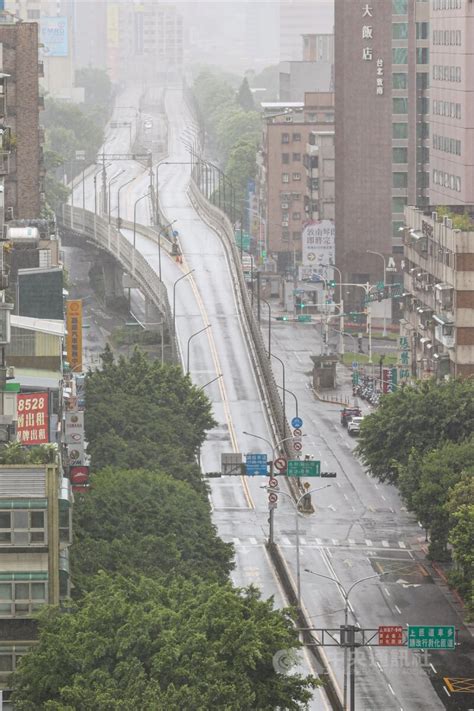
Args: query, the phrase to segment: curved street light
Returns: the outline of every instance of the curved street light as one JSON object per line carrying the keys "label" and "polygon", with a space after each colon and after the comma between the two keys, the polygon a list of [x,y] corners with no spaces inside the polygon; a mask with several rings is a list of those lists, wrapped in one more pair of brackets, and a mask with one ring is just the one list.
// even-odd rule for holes
{"label": "curved street light", "polygon": [[186,370],[186,374],[189,375],[190,369],[189,371],[190,349],[190,343],[192,339],[207,330],[211,327],[211,324],[207,324],[205,327],[192,334],[188,339],[187,342],[187,351]]}
{"label": "curved street light", "polygon": [[177,284],[188,276],[196,270],[192,269],[177,279],[173,284],[173,305],[172,314],[173,332],[173,336],[177,335],[176,334],[176,313],[175,309],[176,293],[176,288]]}
{"label": "curved street light", "polygon": [[111,198],[111,186],[114,181],[122,174],[125,172],[125,169],[122,169],[108,180],[108,222],[110,225],[111,213],[111,204],[110,206]]}

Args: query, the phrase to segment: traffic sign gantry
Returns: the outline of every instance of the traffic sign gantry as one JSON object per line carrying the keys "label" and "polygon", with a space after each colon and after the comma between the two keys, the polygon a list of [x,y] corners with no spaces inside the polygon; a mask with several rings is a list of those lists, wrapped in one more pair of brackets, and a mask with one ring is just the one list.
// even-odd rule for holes
{"label": "traffic sign gantry", "polygon": [[287,473],[288,477],[316,477],[320,476],[320,461],[314,460],[289,460]]}
{"label": "traffic sign gantry", "polygon": [[409,625],[407,637],[408,648],[453,650],[455,649],[455,626],[421,626]]}
{"label": "traffic sign gantry", "polygon": [[254,453],[250,454],[246,454],[246,472],[248,476],[259,475],[267,476],[267,455],[259,453]]}

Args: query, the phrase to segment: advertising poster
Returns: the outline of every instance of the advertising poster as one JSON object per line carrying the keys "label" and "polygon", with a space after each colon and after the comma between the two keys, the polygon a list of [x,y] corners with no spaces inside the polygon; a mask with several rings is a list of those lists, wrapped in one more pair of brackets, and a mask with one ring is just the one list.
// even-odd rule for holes
{"label": "advertising poster", "polygon": [[67,17],[41,17],[40,24],[40,33],[42,46],[42,53],[44,57],[68,57],[68,22]]}
{"label": "advertising poster", "polygon": [[330,280],[334,279],[334,271],[330,265],[335,263],[335,225],[333,221],[329,220],[307,222],[302,231],[302,265],[307,277],[313,274],[319,274],[323,279]]}
{"label": "advertising poster", "polygon": [[36,445],[47,444],[49,441],[48,393],[47,392],[25,394],[21,393],[17,395],[17,425],[18,441],[23,445],[31,446]]}
{"label": "advertising poster", "polygon": [[78,372],[82,371],[82,304],[82,300],[69,300],[66,304],[66,324],[67,332],[66,343],[67,359],[70,365],[72,371]]}

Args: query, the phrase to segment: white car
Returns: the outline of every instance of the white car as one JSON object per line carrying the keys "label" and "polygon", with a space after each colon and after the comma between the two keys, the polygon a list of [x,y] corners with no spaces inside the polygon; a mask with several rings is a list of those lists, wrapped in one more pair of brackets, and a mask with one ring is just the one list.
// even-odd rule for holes
{"label": "white car", "polygon": [[348,425],[348,427],[347,427],[349,435],[353,436],[357,436],[359,434],[360,430],[360,425],[362,422],[364,418],[362,417],[353,417],[349,420]]}

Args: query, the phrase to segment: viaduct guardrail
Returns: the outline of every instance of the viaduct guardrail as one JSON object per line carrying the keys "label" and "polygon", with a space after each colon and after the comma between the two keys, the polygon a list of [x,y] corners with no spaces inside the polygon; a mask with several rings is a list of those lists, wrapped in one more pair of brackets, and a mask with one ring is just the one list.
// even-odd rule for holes
{"label": "viaduct guardrail", "polygon": [[[96,213],[69,205],[63,204],[60,226],[68,231],[82,235],[98,247],[115,258],[126,272],[135,279],[145,297],[149,299],[160,311],[167,323],[170,324],[172,319],[171,310],[166,289],[156,272],[142,255],[126,238],[117,227],[115,219],[110,223]],[[156,244],[160,241],[160,247],[169,253],[171,249],[171,242],[165,237],[152,228],[137,224],[137,232],[144,235]],[[133,230],[133,223],[121,218],[121,228]],[[176,340],[170,332],[172,340],[173,360],[176,360],[177,352]]]}

